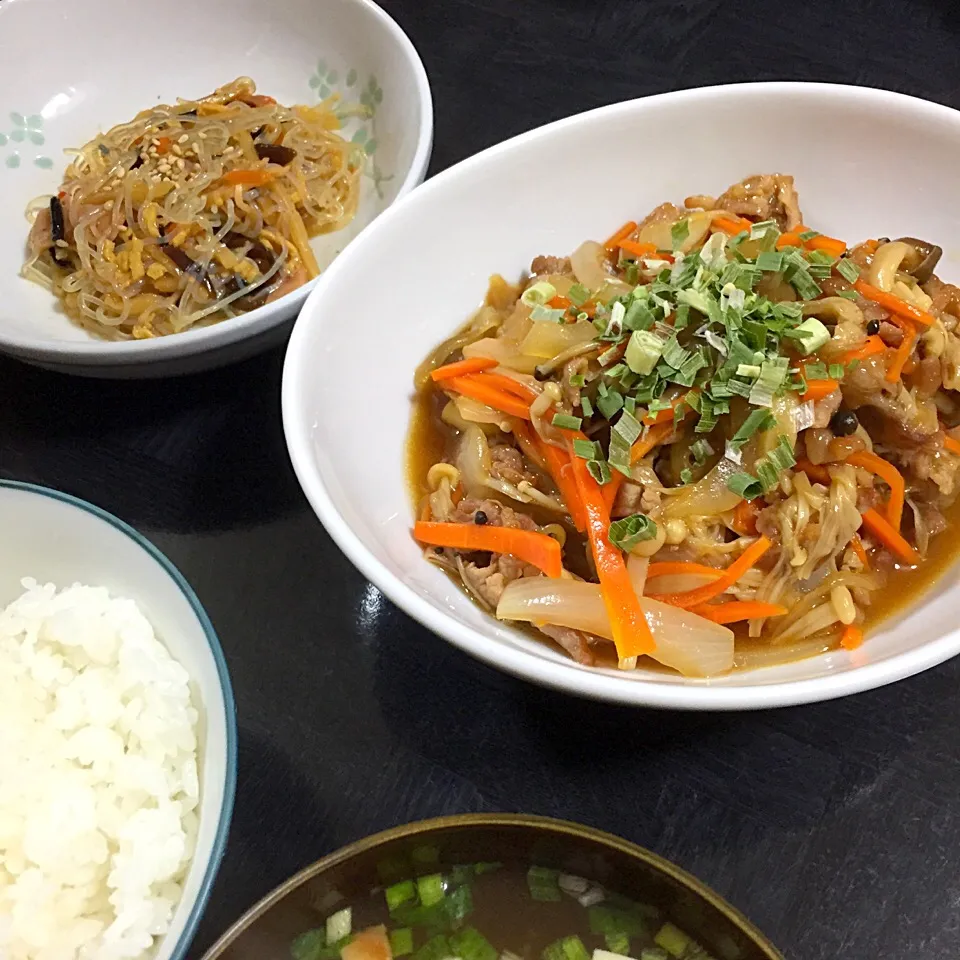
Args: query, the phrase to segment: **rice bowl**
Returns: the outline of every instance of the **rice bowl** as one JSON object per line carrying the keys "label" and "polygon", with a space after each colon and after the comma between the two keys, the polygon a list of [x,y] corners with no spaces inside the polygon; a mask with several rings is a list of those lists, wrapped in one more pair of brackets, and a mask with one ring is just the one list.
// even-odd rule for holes
{"label": "rice bowl", "polygon": [[[32,713],[11,724],[11,714],[23,701],[4,687],[2,767],[0,796],[0,877],[16,876],[47,897],[45,926],[51,915],[50,890],[70,889],[56,905],[56,914],[99,921],[104,931],[122,915],[106,944],[86,953],[60,952],[48,956],[139,956],[147,939],[154,942],[148,953],[157,960],[184,959],[224,853],[235,791],[237,743],[235,713],[229,677],[216,634],[188,583],[156,548],[120,520],[87,503],[54,491],[11,481],[0,481],[0,526],[4,531],[4,547],[0,554],[0,610],[17,603],[0,616],[0,656],[5,674],[12,664],[22,673],[30,660],[29,685],[48,696],[30,701]],[[13,783],[5,778],[27,768],[16,744],[41,744],[46,758],[56,758],[57,787]],[[0,954],[17,958],[9,943],[38,920],[22,914],[14,923],[0,921]],[[34,790],[29,838],[23,827],[24,798]],[[24,599],[23,575],[32,575],[39,584]],[[10,904],[10,890],[0,881],[0,902]],[[98,839],[91,828],[90,795],[93,799]],[[73,870],[81,886],[66,882],[67,870]],[[65,881],[61,889],[48,882],[54,874]],[[54,830],[57,844],[47,844],[45,833]],[[95,584],[97,588],[71,588],[76,583]],[[68,588],[56,596],[50,584]],[[92,612],[98,627],[86,629]],[[102,871],[102,859],[109,858],[110,870]],[[128,806],[109,804],[123,796]],[[116,682],[104,684],[106,670]],[[19,887],[14,898],[24,904]]]}

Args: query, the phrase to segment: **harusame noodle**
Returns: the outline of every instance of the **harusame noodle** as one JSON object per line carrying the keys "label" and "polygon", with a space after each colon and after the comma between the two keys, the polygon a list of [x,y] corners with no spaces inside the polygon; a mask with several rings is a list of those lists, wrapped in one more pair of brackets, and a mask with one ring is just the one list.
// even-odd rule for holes
{"label": "harusame noodle", "polygon": [[860,643],[875,592],[922,559],[945,526],[943,511],[956,498],[960,448],[960,290],[934,275],[941,248],[916,238],[871,239],[852,247],[804,225],[792,177],[763,174],[736,184],[719,197],[691,196],[682,207],[664,203],[639,223],[628,222],[604,243],[588,239],[568,257],[538,256],[520,286],[494,276],[482,309],[417,368],[415,386],[433,400],[443,457],[426,472],[415,532],[427,559],[448,571],[480,605],[501,619],[530,624],[582,664],[593,665],[612,653],[623,670],[649,657],[688,676],[712,676],[733,668],[766,665]]}
{"label": "harusame noodle", "polygon": [[98,136],[77,150],[56,196],[38,198],[27,212],[34,220],[23,276],[47,286],[62,302],[68,314],[87,329],[112,339],[150,338],[235,316],[290,292],[318,275],[319,267],[309,243],[312,236],[348,225],[357,208],[364,151],[338,134],[339,120],[332,100],[313,106],[284,106],[257,92],[252,80],[242,77],[203,99],[153,107]]}

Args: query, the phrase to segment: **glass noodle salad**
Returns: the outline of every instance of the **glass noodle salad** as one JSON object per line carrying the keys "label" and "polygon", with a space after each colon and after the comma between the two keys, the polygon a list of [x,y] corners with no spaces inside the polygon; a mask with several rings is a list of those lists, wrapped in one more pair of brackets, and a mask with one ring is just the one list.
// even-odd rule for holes
{"label": "glass noodle salad", "polygon": [[805,225],[789,175],[750,176],[718,197],[690,196],[681,207],[666,202],[639,223],[628,222],[604,243],[586,241],[568,257],[537,257],[519,287],[494,276],[484,305],[464,328],[434,351],[416,372],[419,404],[409,447],[419,511],[414,533],[430,562],[440,565],[498,619],[528,624],[584,665],[615,664],[627,671],[652,659],[687,676],[705,676],[859,645],[882,586],[922,565],[957,493],[960,409],[960,290],[934,275],[941,248],[914,238],[873,238],[852,247]]}
{"label": "glass noodle salad", "polygon": [[78,148],[56,196],[38,198],[27,210],[33,222],[23,276],[47,287],[61,300],[68,315],[90,331],[111,339],[148,339],[229,318],[279,298],[316,277],[321,272],[309,242],[312,236],[340,229],[351,221],[357,209],[364,150],[337,133],[344,112],[333,97],[316,105],[287,107],[257,92],[253,80],[244,76],[200,99],[153,106]]}

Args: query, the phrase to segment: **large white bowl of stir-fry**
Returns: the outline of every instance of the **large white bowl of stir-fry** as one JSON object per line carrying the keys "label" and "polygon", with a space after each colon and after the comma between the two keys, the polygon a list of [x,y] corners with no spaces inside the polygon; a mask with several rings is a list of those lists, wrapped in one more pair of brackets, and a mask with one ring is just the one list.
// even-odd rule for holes
{"label": "large white bowl of stir-fry", "polygon": [[418,55],[398,25],[370,0],[285,0],[279,3],[171,0],[160,15],[146,5],[97,0],[82,4],[22,0],[0,6],[0,212],[6,225],[0,240],[0,352],[64,372],[117,377],[156,376],[204,369],[242,358],[280,342],[318,276],[369,222],[423,179],[431,148],[432,108],[428,81]]}
{"label": "large white bowl of stir-fry", "polygon": [[573,692],[631,703],[690,708],[748,708],[819,700],[873,687],[925,669],[957,652],[952,534],[960,461],[960,268],[955,237],[960,201],[949,185],[960,140],[960,113],[895,94],[833,85],[761,84],[692,91],[615,105],[542,128],[467,161],[438,178],[387,216],[336,264],[309,300],[293,334],[285,372],[284,416],[294,467],[318,515],[345,552],[384,593],[421,622],[465,650],[507,671]]}

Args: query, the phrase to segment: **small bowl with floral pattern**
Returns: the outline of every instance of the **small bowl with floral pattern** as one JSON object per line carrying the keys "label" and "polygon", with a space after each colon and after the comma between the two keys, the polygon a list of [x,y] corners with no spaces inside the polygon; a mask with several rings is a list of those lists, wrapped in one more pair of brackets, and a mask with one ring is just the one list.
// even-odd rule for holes
{"label": "small bowl with floral pattern", "polygon": [[30,226],[24,213],[33,198],[56,192],[69,160],[65,153],[152,105],[203,96],[240,76],[251,76],[260,91],[285,104],[314,104],[338,92],[343,103],[363,106],[362,115],[345,119],[341,134],[366,148],[358,212],[346,228],[313,238],[312,246],[322,271],[383,210],[423,181],[431,150],[433,117],[430,87],[418,53],[398,25],[371,0],[281,0],[267,5],[257,0],[166,0],[161,17],[153,7],[116,0],[8,0],[0,5],[0,215],[7,227],[0,236],[0,352],[40,366],[83,375],[107,377],[147,377],[191,372],[230,363],[281,342],[316,280],[247,313],[177,334],[142,340],[113,341],[100,338],[71,321],[52,292],[20,276]]}

